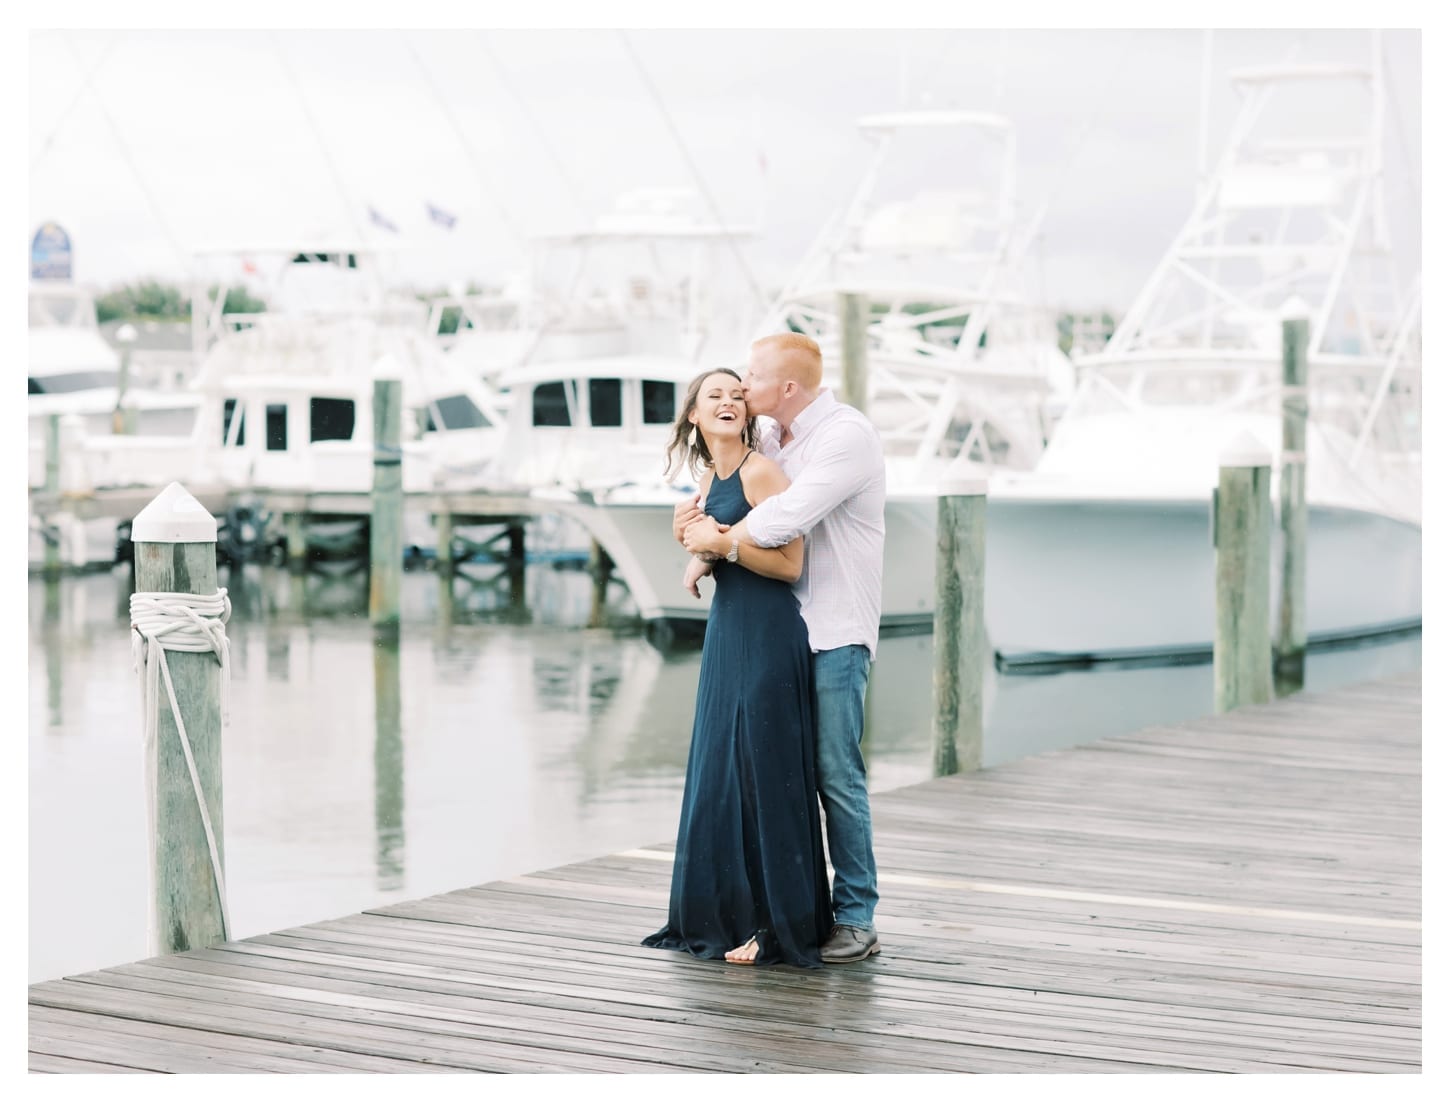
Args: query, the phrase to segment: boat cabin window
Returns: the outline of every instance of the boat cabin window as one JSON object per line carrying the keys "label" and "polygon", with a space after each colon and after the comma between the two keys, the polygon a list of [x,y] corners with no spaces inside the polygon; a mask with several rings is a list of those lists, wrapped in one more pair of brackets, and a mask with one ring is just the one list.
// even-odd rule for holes
{"label": "boat cabin window", "polygon": [[113,370],[95,370],[29,377],[29,394],[51,394],[66,393],[95,388],[118,386],[119,373]]}
{"label": "boat cabin window", "polygon": [[287,406],[283,404],[268,404],[266,408],[266,451],[287,451]]}
{"label": "boat cabin window", "polygon": [[622,381],[617,379],[589,379],[589,399],[590,421],[594,427],[620,427],[623,423],[622,396]]}
{"label": "boat cabin window", "polygon": [[466,395],[460,394],[440,398],[428,405],[425,412],[424,432],[439,431],[437,418],[441,418],[443,429],[451,430],[492,427],[492,423],[485,413]]}
{"label": "boat cabin window", "polygon": [[354,431],[356,418],[355,401],[348,399],[315,397],[310,400],[310,441],[315,442],[333,440],[351,440]]}
{"label": "boat cabin window", "polygon": [[223,444],[225,445],[229,439],[234,413],[237,417],[238,424],[234,446],[241,447],[245,445],[245,407],[238,413],[238,400],[234,398],[226,398],[223,403]]}
{"label": "boat cabin window", "polygon": [[537,385],[533,395],[533,425],[547,427],[569,427],[571,424],[564,382],[550,382]]}
{"label": "boat cabin window", "polygon": [[645,424],[671,424],[675,417],[675,383],[666,381],[645,379],[642,383],[643,411],[643,420]]}

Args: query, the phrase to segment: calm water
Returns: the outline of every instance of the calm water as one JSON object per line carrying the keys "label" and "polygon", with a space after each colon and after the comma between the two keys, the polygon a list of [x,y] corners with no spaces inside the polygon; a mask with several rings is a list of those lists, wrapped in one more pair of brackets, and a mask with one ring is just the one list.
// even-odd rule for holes
{"label": "calm water", "polygon": [[[699,651],[662,653],[640,635],[626,593],[614,593],[609,628],[586,630],[591,584],[579,571],[530,566],[522,605],[486,566],[455,580],[450,593],[430,571],[404,575],[404,627],[397,648],[376,647],[366,617],[366,573],[289,573],[253,565],[220,577],[233,599],[230,725],[224,731],[225,859],[234,936],[244,937],[674,838],[697,677]],[[131,572],[122,569],[48,584],[32,577],[29,588],[29,980],[34,982],[146,957],[146,851],[139,692],[127,630]],[[988,676],[984,759],[988,765],[1212,711],[1211,666],[1162,669],[1106,669],[1041,676]],[[931,638],[883,638],[868,700],[867,755],[873,792],[931,777]],[[1306,688],[1326,688],[1419,668],[1417,637],[1377,647],[1310,656]]]}

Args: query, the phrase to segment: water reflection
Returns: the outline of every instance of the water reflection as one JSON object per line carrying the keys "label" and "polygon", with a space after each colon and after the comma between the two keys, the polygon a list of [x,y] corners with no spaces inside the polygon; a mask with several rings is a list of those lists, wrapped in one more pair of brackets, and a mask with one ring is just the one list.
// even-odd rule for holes
{"label": "water reflection", "polygon": [[63,721],[62,705],[63,695],[63,680],[59,626],[61,617],[61,587],[58,579],[46,577],[42,583],[44,592],[43,596],[41,642],[45,649],[46,661],[48,726],[54,728],[60,727]]}
{"label": "water reflection", "polygon": [[403,773],[403,756],[400,647],[394,639],[376,639],[373,649],[374,701],[376,735],[374,749],[374,817],[376,833],[377,886],[380,891],[396,890],[404,884]]}
{"label": "water reflection", "polygon": [[[658,649],[634,626],[626,592],[611,586],[603,628],[586,629],[595,589],[587,571],[534,564],[517,590],[505,569],[467,563],[449,580],[428,569],[403,575],[401,633],[391,646],[377,646],[367,615],[367,572],[330,566],[300,574],[257,564],[227,571],[233,665],[230,726],[223,731],[228,879],[234,929],[243,937],[674,838],[693,715],[700,651]],[[145,956],[145,855],[139,702],[128,642],[130,571],[119,567],[113,574],[30,582],[30,913],[32,982]],[[1162,669],[1086,670],[1034,677],[986,675],[984,765],[1212,712],[1211,666]],[[868,689],[864,741],[872,792],[928,779],[933,772],[930,636],[883,637]],[[1305,688],[1312,690],[1418,668],[1419,639],[1370,650],[1309,656]],[[107,899],[109,921],[91,922],[96,897]],[[521,614],[514,594],[530,597]]]}

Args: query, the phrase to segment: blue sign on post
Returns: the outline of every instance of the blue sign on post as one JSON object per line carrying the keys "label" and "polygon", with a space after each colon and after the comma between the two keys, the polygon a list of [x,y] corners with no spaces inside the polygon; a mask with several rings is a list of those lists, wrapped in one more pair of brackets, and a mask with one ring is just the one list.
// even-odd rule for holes
{"label": "blue sign on post", "polygon": [[46,222],[36,232],[32,240],[31,253],[30,278],[38,280],[72,280],[72,248],[70,238],[64,229],[54,222]]}

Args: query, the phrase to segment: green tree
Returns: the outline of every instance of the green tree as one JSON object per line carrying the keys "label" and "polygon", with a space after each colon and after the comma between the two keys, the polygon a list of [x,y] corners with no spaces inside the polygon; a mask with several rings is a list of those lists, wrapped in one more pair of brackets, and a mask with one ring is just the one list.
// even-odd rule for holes
{"label": "green tree", "polygon": [[[179,286],[150,279],[117,287],[97,297],[96,304],[98,321],[153,319],[179,321],[189,320],[191,315],[190,295]],[[230,313],[257,313],[266,311],[266,303],[250,294],[245,287],[238,285],[226,289],[225,310]],[[214,285],[209,289],[213,297],[219,292],[219,285]]]}

